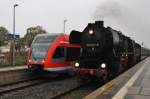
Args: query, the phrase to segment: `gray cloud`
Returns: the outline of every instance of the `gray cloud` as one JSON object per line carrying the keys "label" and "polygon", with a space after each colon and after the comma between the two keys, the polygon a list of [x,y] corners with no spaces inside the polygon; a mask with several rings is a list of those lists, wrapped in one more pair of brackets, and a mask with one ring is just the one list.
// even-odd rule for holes
{"label": "gray cloud", "polygon": [[89,22],[94,22],[94,20],[98,19],[102,19],[105,21],[106,25],[109,25],[118,30],[122,31],[124,34],[129,36],[139,42],[144,42],[145,45],[150,47],[149,41],[150,33],[149,34],[150,18],[149,10],[150,4],[150,0],[0,0],[1,1],[0,6],[0,13],[1,11],[0,20],[0,26],[5,26],[11,33],[12,31],[12,19],[13,11],[12,7],[14,3],[18,3],[19,5],[16,9],[16,33],[21,35],[22,36],[26,33],[26,29],[31,26],[41,25],[45,29],[50,33],[62,32],[63,30],[63,20],[66,19],[69,21],[66,24],[66,30],[68,34],[72,29],[80,30],[82,31]]}

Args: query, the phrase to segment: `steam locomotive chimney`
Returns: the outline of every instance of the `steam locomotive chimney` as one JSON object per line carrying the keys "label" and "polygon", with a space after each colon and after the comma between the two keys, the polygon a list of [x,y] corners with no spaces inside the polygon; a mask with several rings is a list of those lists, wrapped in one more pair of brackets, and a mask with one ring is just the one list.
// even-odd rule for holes
{"label": "steam locomotive chimney", "polygon": [[104,21],[95,21],[95,24],[98,26],[103,27],[104,25]]}

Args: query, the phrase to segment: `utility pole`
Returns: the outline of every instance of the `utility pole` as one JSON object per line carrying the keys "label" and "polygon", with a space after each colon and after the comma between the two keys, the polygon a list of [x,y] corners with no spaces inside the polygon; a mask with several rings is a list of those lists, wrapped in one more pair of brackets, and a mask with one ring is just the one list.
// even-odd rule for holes
{"label": "utility pole", "polygon": [[13,61],[12,59],[13,63],[12,61],[14,67],[15,65],[15,9],[18,5],[19,4],[14,4],[13,7],[13,51],[12,56],[13,54]]}
{"label": "utility pole", "polygon": [[67,21],[69,21],[65,19],[63,23],[64,23],[64,31],[63,31],[65,34],[65,30],[66,26],[65,26]]}

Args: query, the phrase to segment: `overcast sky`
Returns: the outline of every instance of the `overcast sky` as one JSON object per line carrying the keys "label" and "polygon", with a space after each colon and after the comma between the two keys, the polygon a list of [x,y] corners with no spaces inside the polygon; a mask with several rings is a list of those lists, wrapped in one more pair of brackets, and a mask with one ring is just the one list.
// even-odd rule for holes
{"label": "overcast sky", "polygon": [[150,7],[150,0],[0,0],[0,26],[4,26],[5,27],[11,32],[12,32],[12,24],[13,8],[13,4],[16,3],[20,5],[16,8],[16,33],[22,36],[26,33],[26,30],[28,27],[40,25],[41,26],[48,32],[51,33],[62,32],[63,30],[63,20],[66,19],[68,20],[66,24],[66,30],[68,34],[69,34],[71,30],[75,29],[76,30],[80,30],[82,31],[87,24],[89,22],[93,22],[98,19],[102,19],[106,22],[105,26],[109,25],[116,29],[120,30],[121,31],[126,35],[131,37],[135,40],[139,42],[139,43],[144,42],[144,45],[150,48],[150,43],[149,45],[150,37],[150,32],[149,28],[150,24],[150,15],[149,11]]}

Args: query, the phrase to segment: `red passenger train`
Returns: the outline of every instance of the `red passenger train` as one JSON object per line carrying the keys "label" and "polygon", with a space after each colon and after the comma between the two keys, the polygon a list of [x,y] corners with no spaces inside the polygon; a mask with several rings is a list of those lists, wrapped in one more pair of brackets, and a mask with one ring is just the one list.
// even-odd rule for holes
{"label": "red passenger train", "polygon": [[71,70],[72,72],[72,66],[73,62],[71,61],[67,61],[67,52],[69,52],[69,49],[72,48],[76,48],[80,47],[75,45],[69,44],[69,36],[65,34],[61,33],[56,33],[54,34],[40,34],[35,37],[32,43],[31,47],[27,53],[28,53],[27,58],[27,62],[28,68],[32,71],[48,71],[54,73],[70,73]]}

